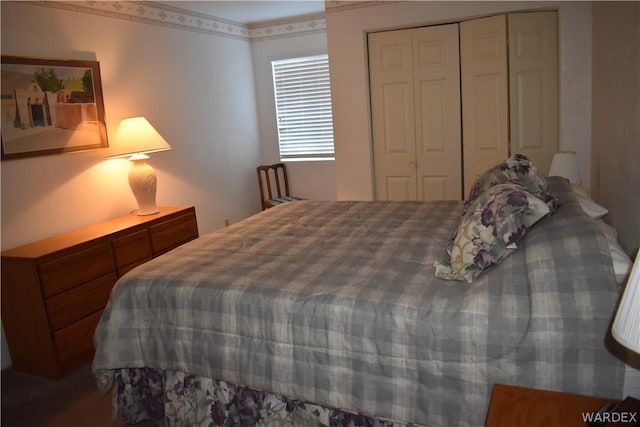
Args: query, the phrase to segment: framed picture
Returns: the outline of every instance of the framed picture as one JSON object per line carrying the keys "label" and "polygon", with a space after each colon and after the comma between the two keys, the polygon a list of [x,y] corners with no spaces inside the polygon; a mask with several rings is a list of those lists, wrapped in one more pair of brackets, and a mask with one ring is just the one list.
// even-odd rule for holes
{"label": "framed picture", "polygon": [[108,147],[105,122],[99,63],[94,61],[34,58],[1,55],[1,160],[54,154]]}

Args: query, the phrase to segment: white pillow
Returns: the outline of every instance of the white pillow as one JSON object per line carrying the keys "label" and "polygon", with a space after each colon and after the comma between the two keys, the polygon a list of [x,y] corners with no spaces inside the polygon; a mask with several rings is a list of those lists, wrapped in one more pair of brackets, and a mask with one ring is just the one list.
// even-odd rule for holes
{"label": "white pillow", "polygon": [[601,229],[609,247],[615,275],[617,283],[620,284],[624,282],[631,268],[632,262],[628,255],[626,254],[617,240],[617,233],[615,229],[600,219],[597,222]]}
{"label": "white pillow", "polygon": [[624,282],[631,268],[632,264],[630,259],[622,249],[620,245],[616,241],[614,245],[610,244],[609,247],[613,264],[614,272],[616,278],[616,282],[620,284]]}
{"label": "white pillow", "polygon": [[589,197],[586,191],[582,186],[575,184],[571,186],[582,208],[590,217],[595,218],[601,218],[608,213],[607,209],[599,205]]}
{"label": "white pillow", "polygon": [[606,223],[601,219],[597,220],[596,222],[607,239],[610,240],[615,241],[617,244],[617,240],[618,234],[615,228],[610,225]]}

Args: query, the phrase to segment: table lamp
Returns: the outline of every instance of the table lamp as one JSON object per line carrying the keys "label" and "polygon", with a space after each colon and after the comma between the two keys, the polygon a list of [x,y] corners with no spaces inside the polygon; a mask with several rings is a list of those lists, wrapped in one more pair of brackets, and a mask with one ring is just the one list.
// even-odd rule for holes
{"label": "table lamp", "polygon": [[115,135],[114,144],[117,148],[117,154],[112,154],[107,158],[117,158],[128,157],[133,164],[128,175],[129,184],[138,204],[137,215],[150,215],[158,212],[155,201],[157,185],[157,179],[154,169],[147,162],[149,153],[170,150],[171,146],[165,140],[144,117],[124,118],[120,123]]}
{"label": "table lamp", "polygon": [[636,353],[640,353],[640,250],[637,255],[628,280],[621,300],[617,312],[612,328],[612,334],[615,339],[623,345]]}
{"label": "table lamp", "polygon": [[567,178],[572,184],[582,184],[576,153],[572,151],[561,151],[554,154],[548,176],[559,176]]}

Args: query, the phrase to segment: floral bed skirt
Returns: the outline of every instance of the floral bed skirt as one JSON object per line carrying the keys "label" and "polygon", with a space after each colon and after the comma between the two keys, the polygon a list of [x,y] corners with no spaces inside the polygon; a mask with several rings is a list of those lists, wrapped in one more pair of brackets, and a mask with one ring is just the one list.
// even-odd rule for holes
{"label": "floral bed skirt", "polygon": [[148,419],[158,426],[168,427],[259,426],[282,426],[301,427],[305,426],[360,427],[407,427],[415,424],[402,424],[351,413],[336,409],[325,408],[314,404],[294,400],[266,392],[217,380],[194,376],[186,373],[149,368],[131,368],[115,370],[113,398],[113,419],[123,419],[131,425]]}

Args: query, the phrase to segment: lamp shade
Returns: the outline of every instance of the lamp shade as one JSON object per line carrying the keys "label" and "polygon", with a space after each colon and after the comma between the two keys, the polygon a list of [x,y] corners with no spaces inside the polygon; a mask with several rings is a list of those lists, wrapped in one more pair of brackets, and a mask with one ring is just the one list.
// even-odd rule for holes
{"label": "lamp shade", "polygon": [[110,158],[124,157],[139,153],[142,154],[170,150],[171,146],[167,142],[144,117],[124,118],[119,125],[114,138],[114,148],[109,157]]}
{"label": "lamp shade", "polygon": [[640,354],[640,250],[637,255],[633,266],[623,295],[612,327],[612,334],[616,340],[628,348]]}
{"label": "lamp shade", "polygon": [[561,151],[554,154],[548,176],[559,176],[567,178],[572,184],[582,184],[576,153],[571,151]]}

